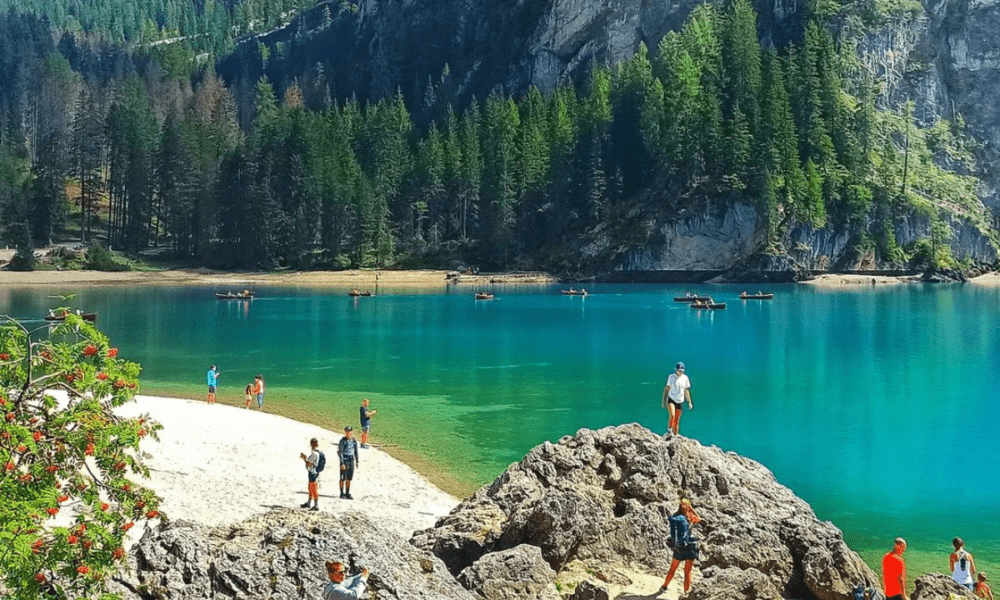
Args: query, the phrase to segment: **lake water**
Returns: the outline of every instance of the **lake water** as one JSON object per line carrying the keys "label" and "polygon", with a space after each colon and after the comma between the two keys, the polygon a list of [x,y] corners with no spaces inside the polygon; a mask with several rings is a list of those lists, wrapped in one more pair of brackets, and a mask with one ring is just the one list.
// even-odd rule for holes
{"label": "lake water", "polygon": [[[143,386],[202,397],[208,364],[221,367],[220,397],[238,399],[255,372],[266,375],[268,398],[355,423],[361,396],[379,410],[373,432],[418,453],[467,483],[486,483],[535,445],[587,428],[638,422],[662,434],[667,414],[659,407],[662,387],[675,362],[685,361],[696,408],[684,414],[680,433],[763,462],[786,485],[844,531],[847,542],[874,565],[898,534],[909,539],[911,571],[946,570],[951,537],[962,536],[982,569],[996,571],[1000,563],[1000,447],[997,443],[1000,358],[1000,288],[908,285],[839,289],[776,285],[774,302],[738,301],[739,288],[723,286],[598,285],[587,298],[560,296],[556,286],[497,287],[495,301],[474,302],[470,287],[440,293],[381,289],[379,297],[351,299],[340,289],[261,287],[253,303],[215,301],[212,288],[176,287],[0,289],[0,310],[15,317],[36,317],[60,302],[46,295],[77,291],[73,306],[100,311],[98,324],[127,357],[143,363]],[[730,304],[726,311],[694,311],[671,298],[686,291],[707,292]]]}

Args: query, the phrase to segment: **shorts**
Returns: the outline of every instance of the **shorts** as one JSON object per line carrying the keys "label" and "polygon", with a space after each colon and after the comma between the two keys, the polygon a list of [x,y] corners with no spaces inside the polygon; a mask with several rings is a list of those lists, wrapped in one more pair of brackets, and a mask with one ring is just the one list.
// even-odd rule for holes
{"label": "shorts", "polygon": [[362,431],[366,433],[370,432],[371,424],[370,426],[370,423],[362,426]]}
{"label": "shorts", "polygon": [[213,394],[217,393],[216,392],[216,386],[208,386],[208,393]]}
{"label": "shorts", "polygon": [[[354,468],[354,462],[352,462],[348,464],[347,463],[346,468],[342,468],[340,472],[340,481],[351,481],[353,478]],[[344,463],[341,463],[342,467],[344,466]]]}
{"label": "shorts", "polygon": [[683,412],[683,401],[679,403],[676,402],[671,399],[669,401],[670,406],[673,406],[677,411],[682,412]]}
{"label": "shorts", "polygon": [[680,544],[675,547],[673,551],[673,559],[679,561],[692,561],[699,558],[698,546],[697,541],[685,544]]}
{"label": "shorts", "polygon": [[308,473],[308,481],[311,483],[316,482],[318,479],[318,473]]}
{"label": "shorts", "polygon": [[264,393],[259,393],[261,394],[257,394],[256,399],[259,406],[263,406]]}
{"label": "shorts", "polygon": [[886,600],[903,600],[903,596],[900,594],[901,595],[897,595],[891,596],[886,598]]}

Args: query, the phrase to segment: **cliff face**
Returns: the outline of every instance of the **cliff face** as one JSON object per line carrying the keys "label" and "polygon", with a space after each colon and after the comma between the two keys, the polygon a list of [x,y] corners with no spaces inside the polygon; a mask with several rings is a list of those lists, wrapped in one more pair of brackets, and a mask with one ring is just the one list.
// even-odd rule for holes
{"label": "cliff face", "polygon": [[[298,15],[290,25],[241,42],[234,53],[219,64],[219,71],[238,89],[249,90],[264,73],[280,91],[297,79],[304,87],[307,103],[322,97],[356,97],[361,101],[378,99],[402,90],[419,121],[420,102],[430,82],[444,82],[437,90],[458,106],[474,97],[484,99],[494,88],[517,94],[532,84],[545,91],[583,77],[593,62],[613,64],[631,56],[642,42],[653,49],[666,32],[679,27],[698,1],[612,0],[606,3],[581,0],[482,0],[359,0],[357,5],[328,1]],[[881,105],[897,107],[911,98],[916,104],[915,117],[927,124],[962,114],[975,141],[983,201],[1000,213],[1000,95],[1000,0],[924,0],[922,7],[889,18],[875,31],[850,31],[851,24],[843,24],[840,37],[852,44],[868,69],[882,82]],[[704,217],[686,215],[651,225],[648,238],[623,249],[616,240],[588,239],[581,246],[583,269],[590,269],[589,258],[609,271],[725,270],[764,246],[754,209],[734,201],[718,214]],[[799,227],[781,241],[789,258],[806,270],[890,269],[899,265],[878,264],[856,250],[857,240],[845,233]],[[781,44],[802,27],[802,2],[798,0],[757,0],[761,35]],[[995,264],[998,254],[979,228],[956,217],[950,221],[952,255],[978,263]],[[930,222],[917,214],[895,222],[896,240],[902,247],[930,235]],[[238,94],[244,116],[252,109],[252,93]],[[441,80],[447,64],[452,75]],[[1000,226],[1000,218],[993,216],[993,228]]]}

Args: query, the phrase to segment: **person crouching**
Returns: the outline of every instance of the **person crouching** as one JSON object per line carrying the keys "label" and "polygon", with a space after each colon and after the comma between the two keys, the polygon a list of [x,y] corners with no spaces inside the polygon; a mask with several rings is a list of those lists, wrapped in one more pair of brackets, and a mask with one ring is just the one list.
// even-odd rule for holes
{"label": "person crouching", "polygon": [[369,573],[367,569],[362,568],[360,573],[350,577],[346,577],[346,569],[343,563],[329,561],[325,563],[330,581],[325,587],[322,594],[323,600],[359,600],[365,592]]}

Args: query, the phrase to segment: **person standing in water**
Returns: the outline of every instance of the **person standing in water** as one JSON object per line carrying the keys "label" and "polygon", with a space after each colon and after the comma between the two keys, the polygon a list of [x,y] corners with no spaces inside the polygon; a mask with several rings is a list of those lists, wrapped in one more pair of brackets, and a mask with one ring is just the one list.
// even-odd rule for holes
{"label": "person standing in water", "polygon": [[218,372],[216,365],[211,365],[207,373],[208,396],[206,401],[210,404],[215,403],[216,399],[217,384],[218,378],[221,373]]}
{"label": "person standing in water", "polygon": [[675,367],[675,372],[668,377],[663,393],[662,406],[668,410],[670,416],[668,430],[675,434],[679,434],[679,424],[683,409],[683,404],[686,400],[689,409],[693,408],[690,391],[691,383],[685,372],[685,366],[683,362],[678,362]]}
{"label": "person standing in water", "polygon": [[378,411],[373,409],[369,409],[369,401],[366,397],[362,402],[359,410],[360,416],[360,423],[362,431],[361,436],[361,448],[369,448],[368,440],[371,424],[371,419]]}

